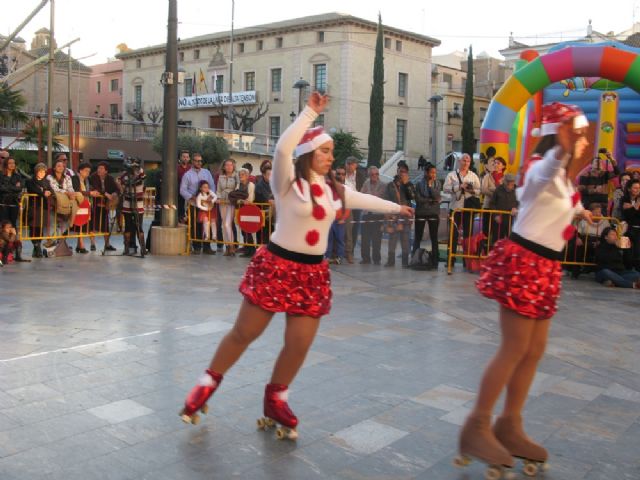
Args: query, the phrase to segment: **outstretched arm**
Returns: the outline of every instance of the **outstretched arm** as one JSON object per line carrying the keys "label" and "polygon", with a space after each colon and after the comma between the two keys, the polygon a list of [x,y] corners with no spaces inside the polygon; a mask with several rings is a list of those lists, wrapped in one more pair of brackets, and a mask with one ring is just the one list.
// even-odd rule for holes
{"label": "outstretched arm", "polygon": [[364,209],[375,212],[387,214],[401,214],[407,216],[413,216],[413,209],[410,207],[402,205],[376,197],[376,196],[355,191],[345,187],[345,198],[346,208],[353,209]]}

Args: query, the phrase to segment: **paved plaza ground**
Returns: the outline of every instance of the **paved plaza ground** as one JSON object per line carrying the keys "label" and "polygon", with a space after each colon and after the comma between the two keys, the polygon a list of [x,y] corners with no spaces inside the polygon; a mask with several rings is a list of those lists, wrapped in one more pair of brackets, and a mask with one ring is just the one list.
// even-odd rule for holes
{"label": "paved plaza ground", "polygon": [[[484,468],[476,463],[463,472],[451,466],[460,426],[474,398],[481,371],[497,345],[497,306],[474,292],[474,276],[466,273],[420,272],[375,266],[343,265],[333,268],[334,308],[322,323],[308,360],[291,388],[290,403],[301,422],[298,442],[277,441],[272,433],[256,432],[255,421],[261,414],[263,390],[282,340],[283,316],[276,316],[270,327],[228,374],[211,404],[211,412],[196,426],[183,424],[177,416],[184,397],[206,366],[217,343],[231,325],[240,302],[237,286],[247,260],[214,256],[128,258],[90,254],[3,267],[0,278],[0,480],[149,479],[481,479]],[[640,479],[640,291],[604,288],[586,278],[578,281],[566,280],[559,312],[554,320],[548,352],[539,369],[526,410],[527,428],[533,437],[544,442],[551,454],[548,479]]]}

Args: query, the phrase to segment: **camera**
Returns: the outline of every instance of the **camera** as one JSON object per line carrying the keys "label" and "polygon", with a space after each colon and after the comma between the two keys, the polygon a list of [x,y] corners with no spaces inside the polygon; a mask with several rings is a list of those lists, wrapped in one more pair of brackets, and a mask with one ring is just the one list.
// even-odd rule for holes
{"label": "camera", "polygon": [[124,160],[123,164],[124,168],[128,171],[132,172],[137,169],[140,168],[140,160],[136,158],[132,157],[128,157]]}

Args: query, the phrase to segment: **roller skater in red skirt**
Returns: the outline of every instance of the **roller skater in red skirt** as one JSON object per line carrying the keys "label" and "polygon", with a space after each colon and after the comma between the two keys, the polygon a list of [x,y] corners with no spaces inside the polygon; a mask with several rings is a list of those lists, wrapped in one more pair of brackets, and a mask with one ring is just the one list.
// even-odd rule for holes
{"label": "roller skater in red skirt", "polygon": [[278,438],[296,438],[298,420],[288,405],[288,387],[295,377],[304,360],[317,332],[321,317],[329,312],[331,305],[330,273],[324,254],[327,247],[328,233],[337,211],[343,208],[355,208],[389,214],[414,215],[411,208],[348,189],[334,179],[331,169],[334,159],[332,138],[319,127],[307,130],[326,106],[329,97],[313,92],[306,107],[291,126],[281,136],[276,146],[270,181],[278,214],[275,229],[268,245],[261,247],[253,257],[245,273],[239,288],[244,298],[233,328],[221,341],[205,374],[189,394],[181,414],[184,422],[197,423],[199,410],[206,411],[206,402],[219,386],[227,370],[235,363],[250,344],[261,335],[276,312],[284,312],[286,316],[284,345],[276,361],[270,382],[265,388],[264,417],[258,420],[258,427],[266,429],[279,423]]}
{"label": "roller skater in red skirt", "polygon": [[[479,389],[475,405],[461,431],[459,441],[460,456],[456,460],[456,465],[465,465],[474,457],[488,464],[486,478],[499,479],[506,468],[514,467],[513,457],[524,459],[524,474],[535,475],[539,466],[546,467],[547,450],[527,436],[523,428],[521,413],[539,362],[545,349],[550,321],[557,309],[556,302],[560,292],[561,274],[560,257],[567,241],[574,234],[572,221],[577,214],[591,223],[591,213],[584,209],[572,181],[590,160],[586,150],[588,143],[586,136],[588,123],[582,111],[576,106],[554,103],[543,106],[542,137],[523,173],[523,179],[517,192],[520,204],[510,238],[498,241],[483,265],[477,286],[481,294],[500,303],[501,344],[497,352],[486,368]],[[492,413],[496,402],[506,386],[506,396],[503,411],[492,426]]]}

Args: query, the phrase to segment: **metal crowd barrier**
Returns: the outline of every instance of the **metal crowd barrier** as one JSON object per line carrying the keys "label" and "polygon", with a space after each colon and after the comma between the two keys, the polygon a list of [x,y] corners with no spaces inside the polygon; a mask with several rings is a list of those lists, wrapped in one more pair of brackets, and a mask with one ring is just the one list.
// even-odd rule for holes
{"label": "metal crowd barrier", "polygon": [[146,187],[144,193],[143,201],[144,207],[144,217],[153,217],[155,213],[156,207],[156,187]]}
{"label": "metal crowd barrier", "polygon": [[[497,240],[510,236],[513,219],[510,211],[461,208],[451,211],[449,218],[449,233],[447,271],[450,275],[453,270],[453,263],[456,258],[462,258],[468,271],[474,272],[479,270],[480,262],[486,258]],[[594,266],[595,263],[592,258],[594,251],[593,245],[600,235],[590,235],[588,231],[584,233],[580,233],[580,221],[577,217],[573,222],[578,234],[573,240],[569,241],[565,250],[561,264],[565,266]],[[623,223],[615,217],[600,216],[593,219],[600,222],[607,221],[598,228],[600,233],[607,225],[615,228],[620,236],[623,232]],[[462,253],[457,252],[462,245]],[[457,241],[454,249],[454,237]],[[500,221],[496,222],[497,217],[501,217]]]}
{"label": "metal crowd barrier", "polygon": [[[220,205],[229,205],[229,202],[224,200],[218,200],[211,211],[207,215],[209,222],[216,231],[216,238],[212,238],[211,231],[208,238],[204,238],[204,232],[201,231],[199,236],[196,227],[196,223],[204,224],[201,222],[197,222],[199,211],[194,204],[189,204],[187,211],[187,254],[190,254],[192,243],[197,243],[222,244],[226,246],[258,247],[268,242],[275,225],[275,212],[271,204],[267,203],[247,203],[241,206],[249,205],[258,207],[260,214],[260,220],[251,214],[245,215],[239,209],[242,207],[235,207],[234,216],[234,221],[232,227],[237,233],[237,237],[238,241],[225,241],[222,236],[217,235],[217,225],[222,221],[220,215]],[[243,230],[242,225],[246,223],[255,223],[259,220],[261,227],[256,233],[249,233]]]}
{"label": "metal crowd barrier", "polygon": [[[61,212],[55,204],[54,197],[43,197],[33,194],[23,194],[20,201],[17,231],[18,237],[21,241],[55,240],[71,238],[85,238],[109,235],[110,230],[112,236],[122,232],[122,221],[115,208],[111,206],[105,197],[85,197],[90,201],[88,211],[79,207],[75,216],[88,216],[87,222],[80,226],[72,225],[70,212]],[[73,198],[69,202],[76,202]]]}

